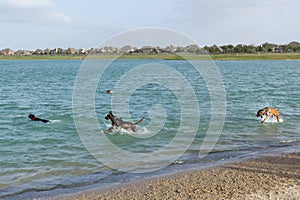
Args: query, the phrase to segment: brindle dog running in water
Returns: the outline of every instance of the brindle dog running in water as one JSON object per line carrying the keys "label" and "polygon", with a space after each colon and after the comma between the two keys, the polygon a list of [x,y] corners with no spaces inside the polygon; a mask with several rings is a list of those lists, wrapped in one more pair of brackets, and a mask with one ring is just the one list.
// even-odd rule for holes
{"label": "brindle dog running in water", "polygon": [[118,118],[117,117],[113,115],[112,111],[110,111],[105,118],[107,120],[111,120],[112,124],[112,127],[111,127],[107,130],[104,132],[107,134],[110,132],[119,128],[123,128],[123,129],[135,132],[137,132],[137,128],[136,125],[144,121],[144,117],[137,122],[135,123],[124,121],[122,119]]}

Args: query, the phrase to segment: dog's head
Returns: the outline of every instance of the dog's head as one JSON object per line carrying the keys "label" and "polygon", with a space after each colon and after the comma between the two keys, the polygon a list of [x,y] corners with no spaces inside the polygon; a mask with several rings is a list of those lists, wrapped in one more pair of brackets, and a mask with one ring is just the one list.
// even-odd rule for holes
{"label": "dog's head", "polygon": [[265,109],[262,109],[258,111],[256,116],[259,117],[261,117],[262,118],[265,113]]}
{"label": "dog's head", "polygon": [[115,116],[112,114],[112,111],[110,111],[109,114],[106,115],[105,119],[108,120],[113,120]]}
{"label": "dog's head", "polygon": [[31,119],[37,118],[34,116],[36,115],[31,114],[30,114],[27,116]]}

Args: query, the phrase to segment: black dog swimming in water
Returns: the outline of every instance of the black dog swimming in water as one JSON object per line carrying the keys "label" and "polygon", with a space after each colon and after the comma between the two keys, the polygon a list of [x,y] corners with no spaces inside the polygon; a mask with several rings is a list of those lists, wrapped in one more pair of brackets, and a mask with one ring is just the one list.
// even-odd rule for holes
{"label": "black dog swimming in water", "polygon": [[28,117],[33,121],[43,121],[41,122],[46,123],[51,122],[49,120],[38,118],[34,115],[33,114],[29,114]]}

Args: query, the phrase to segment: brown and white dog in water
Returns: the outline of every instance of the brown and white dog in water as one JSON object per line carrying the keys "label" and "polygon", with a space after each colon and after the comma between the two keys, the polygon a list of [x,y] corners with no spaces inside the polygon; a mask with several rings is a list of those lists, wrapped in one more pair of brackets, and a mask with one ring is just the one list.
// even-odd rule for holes
{"label": "brown and white dog in water", "polygon": [[111,127],[107,130],[104,132],[107,134],[110,132],[119,128],[122,128],[129,131],[137,132],[137,129],[136,125],[140,123],[144,120],[144,117],[135,123],[124,121],[120,118],[117,118],[117,117],[113,115],[112,111],[110,111],[105,118],[107,120],[111,120],[112,124],[112,127]]}
{"label": "brown and white dog in water", "polygon": [[263,115],[266,115],[265,120],[264,118],[261,122],[262,124],[268,119],[273,116],[275,116],[277,120],[278,123],[280,120],[280,115],[279,110],[276,109],[272,107],[266,107],[262,109],[261,109],[258,111],[256,116],[259,117],[263,118]]}

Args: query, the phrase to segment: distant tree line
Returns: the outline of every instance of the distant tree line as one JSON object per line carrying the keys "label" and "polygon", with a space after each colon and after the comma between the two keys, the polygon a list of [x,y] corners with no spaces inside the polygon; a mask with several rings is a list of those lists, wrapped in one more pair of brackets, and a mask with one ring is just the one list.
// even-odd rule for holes
{"label": "distant tree line", "polygon": [[164,48],[158,47],[149,46],[145,46],[141,48],[132,47],[129,45],[124,46],[121,48],[114,47],[110,47],[92,48],[87,50],[83,49],[78,49],[72,48],[64,49],[60,48],[50,49],[48,48],[44,50],[39,49],[33,50],[20,50],[14,51],[8,48],[0,50],[0,55],[10,56],[13,55],[19,56],[40,55],[76,55],[99,54],[164,54],[183,53],[202,54],[206,53],[213,54],[230,54],[245,53],[249,54],[270,53],[300,53],[300,42],[291,42],[288,44],[282,45],[267,43],[262,44],[257,46],[253,45],[247,45],[241,44],[235,45],[224,45],[220,46],[216,45],[200,47],[194,44],[183,47],[170,45]]}
{"label": "distant tree line", "polygon": [[300,51],[300,43],[298,42],[290,42],[289,44],[283,45],[273,44],[269,43],[265,43],[257,46],[253,45],[249,45],[239,44],[235,46],[231,45],[226,45],[220,46],[214,45],[209,47],[205,45],[204,49],[208,52],[212,54],[218,54],[225,53],[223,54],[240,53],[250,53],[248,54],[255,53],[299,53]]}

